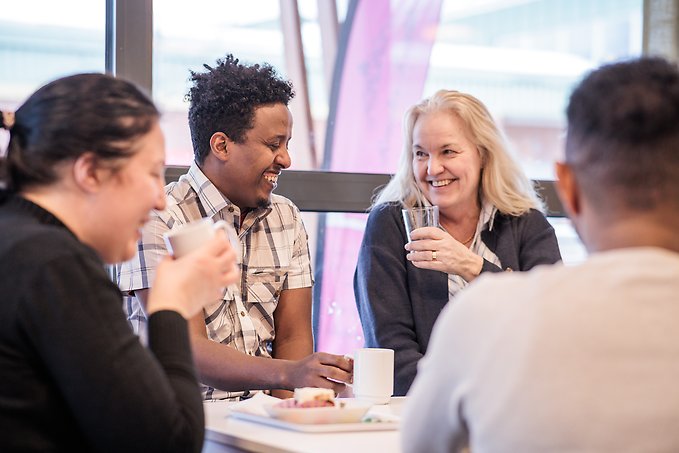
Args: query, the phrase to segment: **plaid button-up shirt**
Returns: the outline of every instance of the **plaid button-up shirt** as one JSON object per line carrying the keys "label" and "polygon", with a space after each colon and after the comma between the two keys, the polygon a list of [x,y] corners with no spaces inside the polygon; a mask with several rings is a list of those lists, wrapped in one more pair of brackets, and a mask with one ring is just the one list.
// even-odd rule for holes
{"label": "plaid button-up shirt", "polygon": [[[233,204],[214,186],[194,163],[179,180],[166,186],[167,206],[164,211],[154,211],[148,224],[144,227],[136,256],[117,268],[117,281],[125,296],[124,307],[130,323],[137,334],[146,342],[146,317],[141,305],[131,292],[151,287],[159,261],[168,253],[163,238],[163,233],[187,223],[206,217],[231,223],[238,232],[241,245],[238,261],[241,271],[241,282],[228,287],[222,299],[208,305],[204,309],[208,337],[247,354],[270,357],[270,346],[275,336],[274,313],[282,290],[309,287],[313,285],[306,231],[298,209],[289,199],[273,194],[270,206],[248,212],[241,226],[239,208]],[[203,386],[204,399],[234,399],[248,396],[251,392],[230,392]]]}

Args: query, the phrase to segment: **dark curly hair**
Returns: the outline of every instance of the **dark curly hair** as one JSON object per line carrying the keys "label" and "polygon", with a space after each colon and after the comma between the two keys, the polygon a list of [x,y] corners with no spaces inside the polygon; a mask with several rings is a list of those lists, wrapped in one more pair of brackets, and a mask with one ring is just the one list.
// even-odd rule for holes
{"label": "dark curly hair", "polygon": [[85,152],[92,152],[100,162],[115,170],[126,159],[136,152],[135,141],[150,131],[158,119],[159,113],[152,101],[132,83],[104,74],[93,73],[74,75],[58,79],[38,89],[17,110],[11,127],[3,122],[2,126],[10,130],[10,138],[2,178],[7,188],[17,192],[28,186],[47,185],[56,181],[58,175],[55,170],[57,163],[75,159]]}
{"label": "dark curly hair", "polygon": [[639,210],[654,209],[659,203],[667,201],[679,204],[679,71],[676,65],[658,57],[645,57],[604,66],[588,75],[574,90],[567,108],[568,128],[566,140],[566,160],[573,168],[584,191],[597,207],[615,206]]}
{"label": "dark curly hair", "polygon": [[278,103],[288,104],[294,95],[291,82],[281,78],[270,64],[244,64],[230,54],[223,59],[217,60],[217,64],[214,68],[204,65],[207,71],[202,73],[190,71],[193,84],[186,97],[190,103],[189,112],[189,124],[196,163],[202,164],[210,149],[210,138],[216,132],[224,132],[233,142],[242,143],[245,139],[246,132],[254,126],[255,109],[263,105]]}

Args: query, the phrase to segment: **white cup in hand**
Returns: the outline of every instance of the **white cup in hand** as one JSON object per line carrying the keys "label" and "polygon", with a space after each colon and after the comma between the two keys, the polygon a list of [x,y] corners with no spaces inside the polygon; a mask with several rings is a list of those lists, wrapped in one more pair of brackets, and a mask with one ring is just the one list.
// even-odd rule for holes
{"label": "white cup in hand", "polygon": [[233,227],[226,222],[222,220],[215,222],[208,218],[203,219],[189,223],[168,232],[163,235],[165,243],[170,254],[176,258],[179,258],[195,250],[200,247],[214,236],[217,229],[223,229],[227,235],[232,246],[236,252],[237,256],[240,252],[240,242]]}
{"label": "white cup in hand", "polygon": [[403,217],[409,243],[411,240],[410,234],[412,230],[423,227],[439,227],[439,211],[438,206],[427,206],[423,207],[416,207],[402,210]]}
{"label": "white cup in hand", "polygon": [[370,348],[363,348],[355,351],[354,356],[353,389],[354,396],[358,399],[368,401],[374,404],[388,404],[393,393],[394,381],[394,352],[392,349]]}

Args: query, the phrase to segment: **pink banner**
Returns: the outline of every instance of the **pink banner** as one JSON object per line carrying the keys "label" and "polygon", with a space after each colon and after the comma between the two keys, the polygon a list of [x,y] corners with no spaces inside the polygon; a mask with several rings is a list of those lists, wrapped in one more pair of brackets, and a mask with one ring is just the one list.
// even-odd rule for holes
{"label": "pink banner", "polygon": [[[441,0],[356,0],[354,7],[349,38],[346,42],[343,64],[337,93],[334,120],[330,118],[328,128],[335,127],[327,136],[325,170],[373,173],[394,173],[402,145],[402,120],[405,110],[421,99],[440,16]],[[324,256],[322,260],[323,275],[317,338],[317,349],[337,353],[348,353],[363,345],[363,335],[355,304],[353,289],[353,275],[367,215],[338,213],[326,215]]]}

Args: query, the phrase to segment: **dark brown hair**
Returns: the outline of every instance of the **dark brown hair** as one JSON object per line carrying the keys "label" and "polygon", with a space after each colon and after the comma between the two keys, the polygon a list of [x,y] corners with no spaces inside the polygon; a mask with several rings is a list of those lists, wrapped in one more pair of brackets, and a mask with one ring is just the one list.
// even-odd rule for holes
{"label": "dark brown hair", "polygon": [[135,153],[134,140],[149,132],[159,115],[158,111],[151,100],[132,83],[103,74],[80,74],[55,80],[39,89],[26,100],[15,113],[15,121],[10,129],[10,137],[6,159],[4,181],[9,190],[18,191],[27,186],[50,184],[56,180],[55,165],[61,162],[75,159],[85,152],[91,152],[103,162],[114,163]]}
{"label": "dark brown hair", "polygon": [[598,208],[603,209],[610,206],[640,211],[653,209],[662,203],[669,202],[679,206],[679,71],[676,65],[658,57],[646,57],[604,66],[588,75],[573,91],[567,110],[568,128],[566,140],[566,161],[573,167],[578,181],[589,198]]}
{"label": "dark brown hair", "polygon": [[270,64],[244,64],[230,54],[218,61],[214,68],[204,64],[206,72],[191,72],[192,87],[186,97],[190,101],[189,114],[189,124],[196,163],[202,164],[210,149],[210,138],[216,132],[224,132],[233,142],[240,143],[244,141],[246,132],[254,126],[255,109],[262,106],[279,103],[287,105],[294,95],[291,83],[281,78]]}

